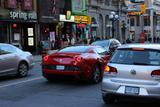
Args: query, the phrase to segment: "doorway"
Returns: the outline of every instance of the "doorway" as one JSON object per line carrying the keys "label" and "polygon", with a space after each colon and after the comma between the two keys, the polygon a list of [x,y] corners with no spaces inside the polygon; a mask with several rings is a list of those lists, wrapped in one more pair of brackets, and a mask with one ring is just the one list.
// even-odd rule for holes
{"label": "doorway", "polygon": [[35,24],[23,24],[23,50],[28,51],[34,54],[35,52],[36,54],[36,45],[35,40],[36,42],[35,37]]}

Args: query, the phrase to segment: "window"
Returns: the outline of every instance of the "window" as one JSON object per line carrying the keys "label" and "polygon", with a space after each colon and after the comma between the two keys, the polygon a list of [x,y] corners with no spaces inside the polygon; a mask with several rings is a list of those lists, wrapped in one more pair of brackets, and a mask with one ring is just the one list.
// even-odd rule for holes
{"label": "window", "polygon": [[114,6],[118,6],[118,0],[112,0],[112,5]]}
{"label": "window", "polygon": [[150,26],[150,16],[144,16],[144,26]]}
{"label": "window", "polygon": [[101,48],[97,48],[93,51],[96,51],[94,52],[100,55],[106,55],[107,53],[107,51],[105,49]]}
{"label": "window", "polygon": [[142,51],[138,51],[129,49],[120,49],[118,50],[117,50],[115,54],[113,56],[111,60],[111,63],[125,64],[134,65],[146,65],[159,66],[160,64],[160,51],[156,50],[147,49]]}
{"label": "window", "polygon": [[8,8],[13,9],[17,8],[17,0],[5,0],[5,8]]}
{"label": "window", "polygon": [[33,10],[33,0],[23,0],[22,4],[23,10],[25,10],[29,11]]}
{"label": "window", "polygon": [[13,47],[8,45],[1,45],[0,48],[0,54],[2,55],[6,54],[15,53],[16,52],[16,48]]}
{"label": "window", "polygon": [[110,4],[110,0],[105,0],[105,5],[109,5]]}

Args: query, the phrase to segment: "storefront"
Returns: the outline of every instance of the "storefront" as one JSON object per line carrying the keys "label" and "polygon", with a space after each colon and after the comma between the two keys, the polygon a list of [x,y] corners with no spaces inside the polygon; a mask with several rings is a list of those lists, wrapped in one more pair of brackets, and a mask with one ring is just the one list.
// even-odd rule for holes
{"label": "storefront", "polygon": [[91,31],[90,27],[91,29],[91,17],[89,16],[80,16],[76,15],[75,18],[74,25],[73,23],[74,31],[76,34],[77,38],[82,39],[86,39],[90,38],[91,34],[90,30]]}
{"label": "storefront", "polygon": [[36,32],[34,32],[38,29],[36,29],[37,19],[37,13],[34,11],[29,12],[23,11],[13,10],[15,11],[9,10],[11,11],[6,10],[2,11],[6,14],[1,14],[0,20],[0,42],[5,43],[9,43],[19,47],[26,51],[35,52],[36,50]]}
{"label": "storefront", "polygon": [[0,7],[0,42],[5,43],[9,43],[21,48],[26,51],[31,51],[29,52],[35,53],[36,51],[36,45],[37,45],[36,41],[37,35],[36,30],[37,32],[37,14],[36,1],[32,0],[1,0],[1,3],[4,2],[4,4],[1,4]]}

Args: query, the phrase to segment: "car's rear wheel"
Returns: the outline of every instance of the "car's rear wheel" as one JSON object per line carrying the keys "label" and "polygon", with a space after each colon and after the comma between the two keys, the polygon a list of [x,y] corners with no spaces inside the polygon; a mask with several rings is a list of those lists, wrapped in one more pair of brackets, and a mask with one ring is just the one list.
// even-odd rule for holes
{"label": "car's rear wheel", "polygon": [[92,83],[98,83],[102,80],[100,67],[99,67],[97,64],[93,70],[93,72],[91,80]]}
{"label": "car's rear wheel", "polygon": [[26,63],[25,62],[21,62],[18,67],[18,77],[24,77],[28,75],[28,67]]}
{"label": "car's rear wheel", "polygon": [[102,96],[103,100],[105,104],[110,104],[115,103],[116,100],[115,97],[111,96]]}

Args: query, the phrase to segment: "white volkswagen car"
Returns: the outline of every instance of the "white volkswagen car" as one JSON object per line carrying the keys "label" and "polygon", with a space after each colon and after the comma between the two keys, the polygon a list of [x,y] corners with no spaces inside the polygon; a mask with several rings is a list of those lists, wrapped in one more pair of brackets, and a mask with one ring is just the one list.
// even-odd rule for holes
{"label": "white volkswagen car", "polygon": [[102,95],[104,102],[109,103],[113,103],[118,97],[123,96],[122,98],[127,96],[132,97],[153,98],[160,98],[160,44],[130,44],[126,45],[123,45],[118,48],[109,62],[106,66],[104,72],[104,76],[103,78],[101,90],[102,90]]}

